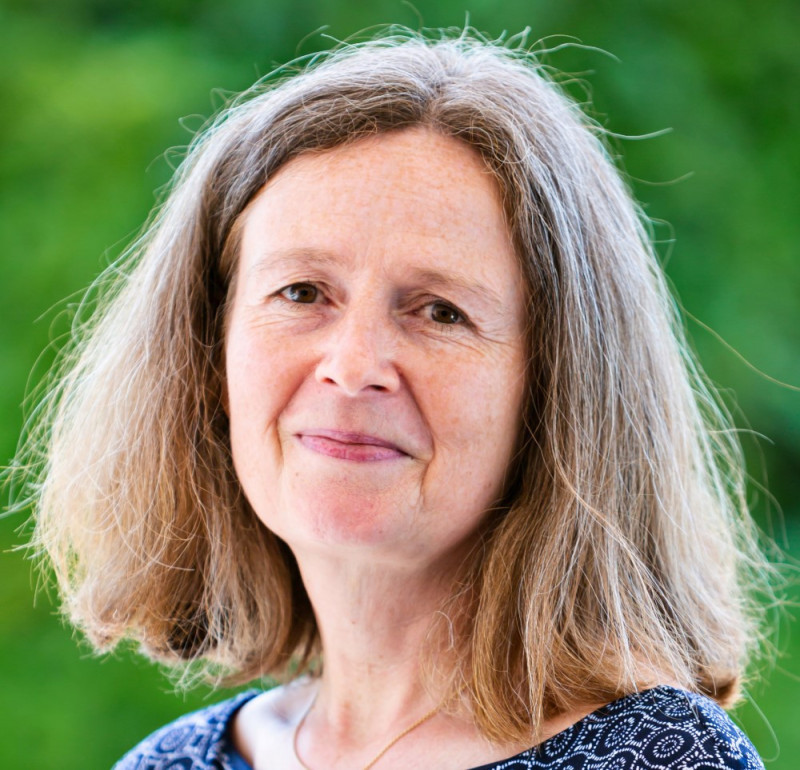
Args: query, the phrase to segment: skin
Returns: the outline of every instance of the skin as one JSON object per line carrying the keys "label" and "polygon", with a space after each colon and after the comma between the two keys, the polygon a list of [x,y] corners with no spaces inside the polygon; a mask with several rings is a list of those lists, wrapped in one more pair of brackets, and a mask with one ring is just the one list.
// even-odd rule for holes
{"label": "skin", "polygon": [[308,154],[284,166],[245,212],[237,285],[227,333],[227,381],[234,462],[248,498],[263,522],[298,551],[339,551],[350,558],[385,559],[406,565],[431,563],[471,533],[499,492],[515,438],[523,388],[522,283],[494,181],[471,149],[431,133],[403,131],[321,154]]}
{"label": "skin", "polygon": [[[524,286],[496,183],[477,154],[462,143],[418,127],[368,138],[330,151],[303,154],[282,167],[245,210],[237,279],[226,335],[227,406],[235,468],[257,516],[293,549],[320,626],[325,664],[320,682],[301,682],[266,693],[245,706],[236,718],[233,739],[255,768],[296,768],[291,739],[298,721],[316,697],[298,739],[298,750],[307,766],[332,769],[362,767],[392,738],[437,704],[437,694],[423,685],[419,660],[425,634],[488,510],[501,494],[516,436],[524,392]],[[412,732],[380,760],[378,768],[412,767],[466,768],[514,754],[523,747],[490,745],[479,735],[467,713],[439,714]]]}

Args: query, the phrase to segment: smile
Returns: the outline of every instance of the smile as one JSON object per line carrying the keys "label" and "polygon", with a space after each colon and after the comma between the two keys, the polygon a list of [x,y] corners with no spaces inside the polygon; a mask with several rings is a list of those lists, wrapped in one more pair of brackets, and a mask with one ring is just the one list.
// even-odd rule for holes
{"label": "smile", "polygon": [[359,462],[372,462],[392,460],[409,456],[393,443],[377,437],[364,434],[344,431],[315,429],[309,431],[296,434],[301,444],[306,448],[316,453],[337,459]]}

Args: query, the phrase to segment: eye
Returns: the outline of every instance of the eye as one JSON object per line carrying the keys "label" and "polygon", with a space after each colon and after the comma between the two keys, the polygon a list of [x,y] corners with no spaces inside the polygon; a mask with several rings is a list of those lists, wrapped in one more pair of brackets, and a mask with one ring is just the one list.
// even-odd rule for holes
{"label": "eye", "polygon": [[284,288],[279,293],[288,300],[295,303],[309,304],[313,303],[317,300],[319,293],[318,289],[314,285],[307,283],[295,283]]}
{"label": "eye", "polygon": [[431,319],[438,324],[451,325],[462,323],[466,320],[462,313],[455,308],[443,302],[436,302],[431,304],[430,310]]}

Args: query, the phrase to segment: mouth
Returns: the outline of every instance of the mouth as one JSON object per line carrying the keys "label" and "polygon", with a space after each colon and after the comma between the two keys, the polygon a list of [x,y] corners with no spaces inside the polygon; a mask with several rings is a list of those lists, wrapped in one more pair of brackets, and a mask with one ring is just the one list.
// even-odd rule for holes
{"label": "mouth", "polygon": [[372,462],[394,460],[410,456],[394,443],[376,436],[355,432],[324,429],[312,429],[295,434],[302,445],[313,452],[337,459],[348,460],[358,462]]}

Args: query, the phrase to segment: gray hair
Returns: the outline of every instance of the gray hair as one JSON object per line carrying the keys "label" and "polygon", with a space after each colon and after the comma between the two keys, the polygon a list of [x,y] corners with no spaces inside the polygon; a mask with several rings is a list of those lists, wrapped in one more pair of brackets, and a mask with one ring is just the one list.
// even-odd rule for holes
{"label": "gray hair", "polygon": [[37,518],[35,544],[52,562],[71,618],[103,650],[131,637],[151,656],[171,662],[200,660],[238,680],[285,672],[292,658],[306,665],[319,648],[316,623],[292,554],[252,513],[233,471],[222,392],[224,310],[236,272],[239,216],[276,170],[301,153],[319,152],[378,133],[422,125],[473,147],[498,183],[528,289],[529,384],[510,490],[444,609],[460,657],[452,688],[467,686],[478,726],[492,739],[523,740],[548,716],[574,701],[603,701],[666,680],[732,703],[760,625],[751,590],[766,569],[745,504],[741,453],[726,415],[692,359],[639,211],[605,148],[601,130],[556,86],[533,56],[463,35],[430,40],[410,33],[339,48],[295,72],[260,82],[219,116],[194,142],[166,200],[122,263],[109,271],[99,312],[81,328],[31,434],[28,448],[45,456],[32,488]]}

